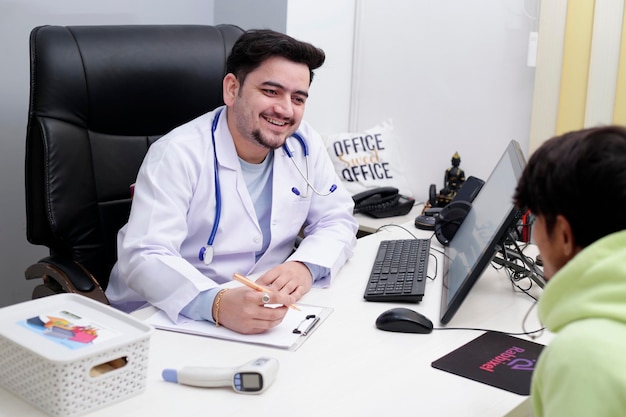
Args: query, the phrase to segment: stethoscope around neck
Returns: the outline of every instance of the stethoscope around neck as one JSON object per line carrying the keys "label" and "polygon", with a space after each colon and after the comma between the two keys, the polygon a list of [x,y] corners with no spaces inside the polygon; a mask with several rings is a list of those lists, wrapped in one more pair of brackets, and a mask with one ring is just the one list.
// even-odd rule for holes
{"label": "stethoscope around neck", "polygon": [[[217,154],[215,144],[215,134],[221,113],[223,109],[218,109],[213,120],[211,130],[211,135],[213,147],[214,165],[214,176],[215,188],[216,208],[215,216],[211,232],[206,245],[201,248],[199,252],[199,259],[208,265],[212,262],[214,253],[213,245],[220,221],[221,213],[221,191],[218,173],[218,165]],[[328,192],[323,193],[318,191],[309,180],[309,151],[305,139],[299,134],[295,132],[292,136],[299,142],[302,148],[305,159],[306,175],[298,166],[294,160],[293,153],[288,147],[286,142],[282,145],[282,149],[292,162],[294,166],[307,185],[304,195],[297,187],[292,187],[291,190],[296,196],[303,198],[309,198],[309,190],[320,196],[327,196],[334,192],[337,188],[337,184],[332,184]]]}

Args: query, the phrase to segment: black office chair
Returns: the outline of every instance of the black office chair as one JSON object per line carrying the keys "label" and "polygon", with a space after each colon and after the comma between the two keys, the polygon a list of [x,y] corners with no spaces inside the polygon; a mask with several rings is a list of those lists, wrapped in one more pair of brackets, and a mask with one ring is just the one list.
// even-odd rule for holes
{"label": "black office chair", "polygon": [[130,186],[150,145],[173,128],[222,104],[222,83],[227,55],[243,30],[233,25],[202,26],[198,25],[128,25],[124,26],[43,26],[33,29],[30,36],[31,81],[26,147],[26,194],[27,238],[30,243],[48,247],[51,254],[26,269],[26,279],[44,279],[34,290],[33,299],[61,292],[77,292],[108,304],[105,293],[110,272],[117,258],[116,233],[127,222],[131,201]]}

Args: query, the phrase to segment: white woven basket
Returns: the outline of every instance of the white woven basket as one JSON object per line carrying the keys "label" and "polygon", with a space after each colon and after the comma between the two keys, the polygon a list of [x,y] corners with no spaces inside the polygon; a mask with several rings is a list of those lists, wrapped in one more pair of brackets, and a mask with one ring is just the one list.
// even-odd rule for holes
{"label": "white woven basket", "polygon": [[[148,363],[149,337],[153,330],[150,326],[108,306],[79,295],[71,294],[61,294],[39,299],[0,309],[0,385],[54,417],[75,417],[140,393],[145,390]],[[59,310],[67,311],[86,317],[110,331],[108,339],[100,343],[88,343],[83,347],[72,349],[56,341],[54,337],[45,336],[36,332],[24,325],[24,321],[32,317]]]}

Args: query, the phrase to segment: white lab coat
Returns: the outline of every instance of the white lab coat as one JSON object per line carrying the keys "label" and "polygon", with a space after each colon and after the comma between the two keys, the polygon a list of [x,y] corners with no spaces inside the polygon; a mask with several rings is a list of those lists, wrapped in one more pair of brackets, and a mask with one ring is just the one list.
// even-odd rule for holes
{"label": "white lab coat", "polygon": [[[304,193],[306,183],[282,148],[274,151],[271,226],[271,240],[265,254],[256,263],[254,254],[262,248],[263,239],[252,202],[246,186],[232,137],[226,124],[226,108],[221,115],[215,134],[222,207],[218,230],[214,240],[214,260],[207,266],[198,258],[199,251],[207,243],[215,217],[214,151],[211,136],[211,126],[215,112],[207,113],[165,135],[151,146],[138,173],[129,221],[118,233],[118,261],[113,269],[106,293],[112,305],[129,311],[147,302],[165,311],[175,321],[180,311],[201,292],[231,280],[234,273],[251,274],[264,271],[288,259],[307,262],[329,268],[331,275],[315,285],[326,285],[351,255],[356,243],[357,223],[352,215],[353,203],[351,196],[340,183],[321,138],[308,124],[302,122],[298,131],[309,146],[310,182],[321,192],[327,191],[333,183],[338,185],[337,190],[328,196],[318,196],[310,190],[308,199],[297,196],[290,190],[295,186]],[[288,144],[300,169],[307,172],[302,148],[295,138],[288,138]],[[304,223],[305,238],[293,254],[294,239]]]}

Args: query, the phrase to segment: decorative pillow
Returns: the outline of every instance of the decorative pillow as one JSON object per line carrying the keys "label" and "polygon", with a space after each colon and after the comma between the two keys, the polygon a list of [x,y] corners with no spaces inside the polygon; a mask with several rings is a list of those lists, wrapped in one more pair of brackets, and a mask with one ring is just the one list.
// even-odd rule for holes
{"label": "decorative pillow", "polygon": [[413,197],[400,163],[397,158],[398,152],[396,151],[397,143],[394,139],[392,119],[388,119],[376,126],[362,132],[352,133],[325,134],[325,141],[327,149],[332,160],[336,171],[346,189],[353,195],[366,190],[386,186],[391,186],[397,188],[401,194]]}

